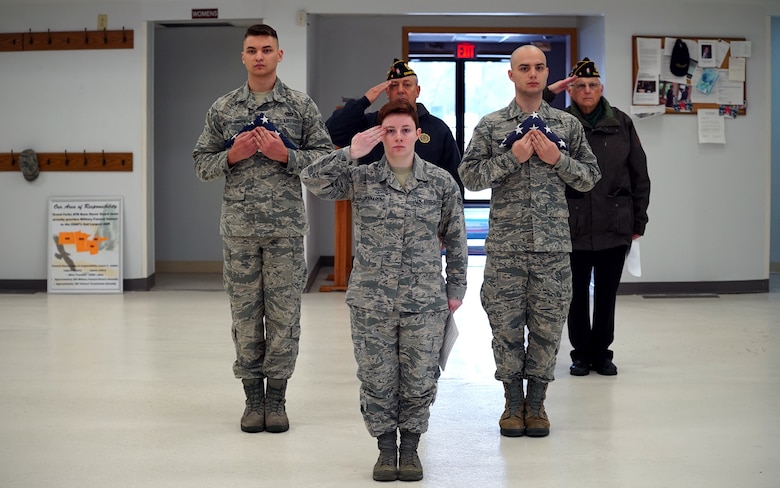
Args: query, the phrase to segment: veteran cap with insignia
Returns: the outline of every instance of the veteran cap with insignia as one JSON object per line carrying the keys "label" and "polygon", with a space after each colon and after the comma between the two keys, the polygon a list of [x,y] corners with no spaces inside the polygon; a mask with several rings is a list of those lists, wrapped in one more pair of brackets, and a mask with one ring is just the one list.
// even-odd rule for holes
{"label": "veteran cap with insignia", "polygon": [[409,66],[406,61],[395,58],[393,64],[390,69],[387,73],[387,80],[398,79],[417,74]]}
{"label": "veteran cap with insignia", "polygon": [[670,70],[673,75],[678,76],[686,76],[690,63],[690,53],[687,44],[681,39],[676,39],[675,43],[672,49],[670,63]]}
{"label": "veteran cap with insignia", "polygon": [[601,77],[593,61],[586,57],[585,57],[574,66],[568,76],[576,76],[580,78],[591,77]]}

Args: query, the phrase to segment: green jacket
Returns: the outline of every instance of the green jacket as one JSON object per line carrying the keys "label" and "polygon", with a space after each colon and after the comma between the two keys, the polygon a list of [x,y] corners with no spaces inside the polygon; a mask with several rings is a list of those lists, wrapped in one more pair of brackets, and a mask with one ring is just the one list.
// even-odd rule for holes
{"label": "green jacket", "polygon": [[650,185],[646,155],[642,147],[631,118],[620,110],[611,106],[603,96],[601,101],[603,116],[592,126],[587,122],[577,106],[573,104],[565,109],[578,118],[583,126],[588,140],[600,167],[602,178],[588,193],[569,186],[566,191],[570,214],[569,219],[573,250],[602,250],[630,244],[634,234],[643,235],[648,221],[647,209],[649,205]]}

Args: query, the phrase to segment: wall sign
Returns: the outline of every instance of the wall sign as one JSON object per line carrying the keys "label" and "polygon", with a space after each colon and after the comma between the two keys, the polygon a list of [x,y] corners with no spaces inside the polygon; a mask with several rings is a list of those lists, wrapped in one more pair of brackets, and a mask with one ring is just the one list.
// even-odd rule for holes
{"label": "wall sign", "polygon": [[48,267],[47,289],[49,293],[119,293],[123,292],[122,257],[123,244],[122,239],[122,197],[92,198],[49,198]]}
{"label": "wall sign", "polygon": [[200,9],[192,9],[192,19],[218,19],[218,8],[202,8]]}

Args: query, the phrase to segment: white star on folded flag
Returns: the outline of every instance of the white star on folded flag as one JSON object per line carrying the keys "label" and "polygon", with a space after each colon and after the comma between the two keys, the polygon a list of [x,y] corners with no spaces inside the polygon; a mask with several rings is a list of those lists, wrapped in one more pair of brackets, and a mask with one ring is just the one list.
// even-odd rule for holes
{"label": "white star on folded flag", "polygon": [[291,149],[298,149],[298,147],[276,128],[264,113],[260,113],[251,123],[245,126],[236,134],[232,138],[225,142],[224,147],[226,149],[230,148],[239,134],[253,130],[256,127],[263,127],[270,131],[277,133],[285,145],[287,147]]}
{"label": "white star on folded flag", "polygon": [[499,147],[509,147],[517,140],[529,131],[534,130],[543,130],[548,139],[555,143],[561,148],[566,148],[566,143],[555,134],[546,124],[536,111],[534,112],[521,123],[500,142]]}

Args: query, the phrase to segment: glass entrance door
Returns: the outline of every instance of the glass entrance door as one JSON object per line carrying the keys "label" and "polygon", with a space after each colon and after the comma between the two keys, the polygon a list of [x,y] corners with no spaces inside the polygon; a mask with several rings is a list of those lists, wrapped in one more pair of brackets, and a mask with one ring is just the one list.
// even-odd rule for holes
{"label": "glass entrance door", "polygon": [[[468,61],[458,60],[411,60],[409,64],[418,76],[421,89],[420,95],[417,101],[425,106],[429,112],[443,120],[447,123],[460,147],[462,153],[468,145],[475,126],[482,116],[505,106],[512,100],[513,92],[508,79],[509,59],[484,59]],[[465,196],[466,202],[490,202],[490,189],[477,192],[466,190]],[[459,85],[458,80],[463,80]]]}

